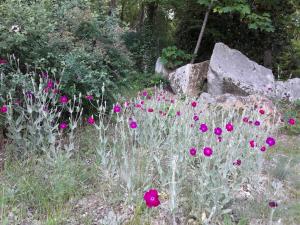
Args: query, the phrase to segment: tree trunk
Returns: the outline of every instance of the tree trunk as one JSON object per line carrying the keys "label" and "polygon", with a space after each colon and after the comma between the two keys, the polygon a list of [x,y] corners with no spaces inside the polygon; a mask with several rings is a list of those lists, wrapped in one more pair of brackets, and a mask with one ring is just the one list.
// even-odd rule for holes
{"label": "tree trunk", "polygon": [[112,16],[117,7],[117,0],[111,0],[110,2],[108,15],[111,16]]}
{"label": "tree trunk", "polygon": [[145,8],[143,2],[141,5],[139,16],[139,20],[137,28],[137,31],[140,32],[142,31],[144,24],[145,13],[145,9],[143,8]]}
{"label": "tree trunk", "polygon": [[194,51],[194,55],[190,63],[193,64],[195,61],[195,59],[198,53],[200,46],[204,33],[205,28],[207,23],[208,18],[211,8],[212,8],[213,0],[212,0],[207,10],[206,11],[203,23],[201,29],[198,39],[197,44]]}

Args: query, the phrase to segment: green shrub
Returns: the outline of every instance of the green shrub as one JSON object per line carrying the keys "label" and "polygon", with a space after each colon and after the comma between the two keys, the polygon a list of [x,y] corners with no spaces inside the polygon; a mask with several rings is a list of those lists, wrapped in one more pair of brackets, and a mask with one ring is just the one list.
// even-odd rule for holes
{"label": "green shrub", "polygon": [[188,61],[192,59],[192,55],[190,54],[185,53],[183,50],[179,50],[176,46],[172,46],[162,50],[162,53],[161,58],[164,65],[169,69],[175,69],[187,63],[188,63]]}

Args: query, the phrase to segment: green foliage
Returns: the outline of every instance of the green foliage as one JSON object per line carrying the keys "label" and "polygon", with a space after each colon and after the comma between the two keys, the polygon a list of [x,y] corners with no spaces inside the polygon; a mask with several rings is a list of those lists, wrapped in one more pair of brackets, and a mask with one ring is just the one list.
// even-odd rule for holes
{"label": "green foliage", "polygon": [[[292,103],[286,102],[282,103],[281,107],[282,109],[283,114],[283,118],[285,122],[285,126],[282,128],[290,135],[296,135],[300,134],[300,101],[298,100]],[[294,125],[292,125],[288,124],[289,119],[291,119],[292,118],[296,120],[296,124]]]}
{"label": "green foliage", "polygon": [[175,69],[187,63],[188,63],[189,60],[191,60],[193,55],[185,53],[184,51],[179,49],[175,46],[171,46],[171,47],[164,48],[162,51],[161,59],[163,64],[169,69]]}

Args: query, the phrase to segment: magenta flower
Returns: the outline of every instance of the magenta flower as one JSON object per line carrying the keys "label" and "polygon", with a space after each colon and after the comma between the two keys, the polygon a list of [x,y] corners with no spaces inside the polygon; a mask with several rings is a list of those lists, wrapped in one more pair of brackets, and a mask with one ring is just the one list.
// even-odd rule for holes
{"label": "magenta flower", "polygon": [[270,147],[276,144],[276,142],[274,138],[272,137],[268,137],[266,140],[266,142]]}
{"label": "magenta flower", "polygon": [[260,122],[259,121],[255,121],[254,124],[255,126],[259,126],[260,124]]}
{"label": "magenta flower", "polygon": [[125,109],[126,108],[129,107],[130,103],[126,101],[124,104]]}
{"label": "magenta flower", "polygon": [[92,101],[94,99],[92,95],[88,95],[85,97],[88,101]]}
{"label": "magenta flower", "polygon": [[142,93],[144,97],[148,96],[148,92],[147,91],[143,91],[143,93]]}
{"label": "magenta flower", "polygon": [[67,128],[68,126],[69,125],[65,122],[63,122],[59,124],[59,128],[62,129],[62,130]]}
{"label": "magenta flower", "polygon": [[140,104],[136,104],[135,107],[137,108],[141,108],[143,106]]}
{"label": "magenta flower", "polygon": [[54,82],[50,80],[50,81],[47,82],[47,87],[51,89],[55,88],[54,87]]}
{"label": "magenta flower", "polygon": [[90,125],[94,125],[95,123],[95,118],[94,120],[93,116],[90,116],[87,120],[87,121]]}
{"label": "magenta flower", "polygon": [[227,123],[229,124],[226,124],[226,130],[230,132],[233,130],[233,125],[231,123]]}
{"label": "magenta flower", "polygon": [[135,129],[137,128],[137,123],[135,121],[131,121],[130,124],[130,128]]}
{"label": "magenta flower", "polygon": [[192,107],[196,107],[197,106],[197,102],[195,101],[194,100],[191,104]]}
{"label": "magenta flower", "polygon": [[147,112],[148,111],[149,112],[153,112],[154,111],[153,108],[148,108]]}
{"label": "magenta flower", "polygon": [[207,125],[205,124],[201,124],[199,130],[203,132],[203,133],[207,131],[208,129]]}
{"label": "magenta flower", "polygon": [[120,113],[121,111],[121,106],[117,104],[118,105],[115,105],[113,109],[115,113]]}
{"label": "magenta flower", "polygon": [[8,110],[7,106],[5,105],[3,105],[0,109],[1,114],[2,113],[6,113]]}
{"label": "magenta flower", "polygon": [[198,121],[199,119],[200,118],[196,115],[194,115],[193,119],[194,121]]}
{"label": "magenta flower", "polygon": [[267,204],[269,204],[269,207],[274,208],[278,207],[278,203],[274,201],[271,201]]}
{"label": "magenta flower", "polygon": [[222,129],[219,127],[218,127],[214,129],[214,133],[217,135],[221,135],[222,133]]}
{"label": "magenta flower", "polygon": [[263,152],[267,151],[266,150],[266,148],[267,147],[263,146],[259,149]]}
{"label": "magenta flower", "polygon": [[203,154],[207,157],[209,157],[213,154],[213,150],[209,147],[205,147],[203,150]]}
{"label": "magenta flower", "polygon": [[265,112],[262,108],[261,110],[260,108],[259,113],[263,115],[264,113],[265,115]]}
{"label": "magenta flower", "polygon": [[249,143],[251,148],[254,148],[255,146],[255,141],[253,140],[252,139]]}
{"label": "magenta flower", "polygon": [[249,118],[248,117],[244,117],[243,120],[243,122],[247,123],[249,120]]}
{"label": "magenta flower", "polygon": [[144,105],[144,100],[143,100],[139,103],[142,105]]}
{"label": "magenta flower", "polygon": [[0,59],[0,65],[4,65],[8,63],[8,61],[4,59]]}
{"label": "magenta flower", "polygon": [[68,102],[68,97],[66,96],[60,96],[60,103],[65,104]]}
{"label": "magenta flower", "polygon": [[176,113],[177,116],[180,116],[181,114],[180,110],[179,112],[178,110]]}
{"label": "magenta flower", "polygon": [[222,141],[222,137],[218,136],[217,140],[218,138],[218,142],[221,142]]}
{"label": "magenta flower", "polygon": [[159,192],[155,189],[151,189],[144,194],[144,199],[148,208],[155,207],[156,207],[161,204],[160,203],[158,193]]}
{"label": "magenta flower", "polygon": [[172,99],[170,100],[171,104],[174,104],[176,102]]}
{"label": "magenta flower", "polygon": [[239,166],[241,165],[241,161],[242,160],[238,159],[232,163],[234,164],[232,165]]}
{"label": "magenta flower", "polygon": [[189,151],[191,156],[196,156],[197,151],[195,147],[192,147],[192,149],[191,147]]}
{"label": "magenta flower", "polygon": [[295,125],[296,121],[294,118],[290,118],[288,122],[290,125]]}

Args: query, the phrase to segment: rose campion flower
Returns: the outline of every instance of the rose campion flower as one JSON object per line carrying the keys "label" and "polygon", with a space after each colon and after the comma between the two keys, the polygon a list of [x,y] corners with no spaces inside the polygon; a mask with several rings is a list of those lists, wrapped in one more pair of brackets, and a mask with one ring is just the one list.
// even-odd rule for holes
{"label": "rose campion flower", "polygon": [[120,113],[121,111],[121,106],[117,104],[118,105],[115,105],[113,109],[115,113]]}
{"label": "rose campion flower", "polygon": [[131,121],[130,124],[130,128],[135,129],[137,128],[137,123],[135,121]]}
{"label": "rose campion flower", "polygon": [[68,102],[68,97],[66,96],[60,96],[60,103],[65,104]]}
{"label": "rose campion flower", "polygon": [[143,93],[142,93],[144,97],[148,96],[148,92],[147,91],[143,91]]}
{"label": "rose campion flower", "polygon": [[222,137],[218,136],[217,140],[218,138],[218,142],[221,142],[222,141]]}
{"label": "rose campion flower", "polygon": [[244,117],[243,120],[243,122],[247,123],[249,120],[249,118],[248,117]]}
{"label": "rose campion flower", "polygon": [[130,103],[126,101],[124,104],[125,109],[126,108],[129,107]]}
{"label": "rose campion flower", "polygon": [[159,192],[155,189],[151,189],[144,194],[144,199],[148,208],[155,207],[159,206],[160,204],[158,193]]}
{"label": "rose campion flower", "polygon": [[226,130],[230,132],[233,130],[233,125],[231,123],[227,123],[229,124],[226,124]]}
{"label": "rose campion flower", "polygon": [[259,121],[255,121],[254,124],[255,126],[259,126],[260,124],[260,122]]}
{"label": "rose campion flower", "polygon": [[208,128],[206,124],[201,124],[199,130],[203,132],[203,133],[206,132],[207,132]]}
{"label": "rose campion flower", "polygon": [[59,124],[59,128],[62,129],[62,130],[67,128],[68,126],[69,125],[65,122],[63,122]]}
{"label": "rose campion flower", "polygon": [[193,118],[194,121],[198,121],[199,120],[199,116],[195,115]]}
{"label": "rose campion flower", "polygon": [[177,116],[180,116],[181,114],[180,110],[179,112],[178,110],[176,113]]}
{"label": "rose campion flower", "polygon": [[47,87],[51,89],[55,88],[54,87],[54,82],[51,80],[47,82]]}
{"label": "rose campion flower", "polygon": [[262,108],[261,110],[260,108],[259,113],[263,115],[264,113],[265,115],[265,112]]}
{"label": "rose campion flower", "polygon": [[238,159],[232,163],[234,164],[232,165],[239,166],[241,165],[241,161],[242,160]]}
{"label": "rose campion flower", "polygon": [[90,116],[87,120],[87,121],[90,125],[94,125],[95,123],[95,118],[94,120],[93,116]]}
{"label": "rose campion flower", "polygon": [[207,157],[209,157],[213,154],[213,150],[209,147],[205,147],[203,150],[203,154]]}
{"label": "rose campion flower", "polygon": [[263,152],[267,151],[266,150],[266,148],[267,147],[263,146],[259,149]]}
{"label": "rose campion flower", "polygon": [[192,149],[191,147],[189,151],[191,156],[196,156],[197,151],[195,147],[192,147]]}
{"label": "rose campion flower", "polygon": [[255,146],[255,141],[253,140],[252,139],[249,143],[251,148],[254,148]]}
{"label": "rose campion flower", "polygon": [[3,113],[7,113],[8,109],[9,108],[5,105],[4,105],[0,108],[0,112]]}
{"label": "rose campion flower", "polygon": [[274,208],[278,207],[278,203],[274,201],[271,201],[268,203],[269,207]]}
{"label": "rose campion flower", "polygon": [[214,133],[217,135],[221,135],[222,133],[222,129],[219,127],[218,127],[214,129]]}
{"label": "rose campion flower", "polygon": [[276,144],[276,142],[274,138],[273,137],[269,137],[266,139],[266,143],[271,147]]}
{"label": "rose campion flower", "polygon": [[196,107],[197,106],[197,102],[195,101],[194,100],[191,104],[192,107]]}
{"label": "rose campion flower", "polygon": [[153,108],[148,108],[147,112],[148,111],[149,112],[153,112],[154,111]]}
{"label": "rose campion flower", "polygon": [[288,122],[290,125],[295,125],[296,121],[294,118],[290,118]]}
{"label": "rose campion flower", "polygon": [[88,95],[85,97],[88,101],[92,101],[94,99],[92,95]]}

